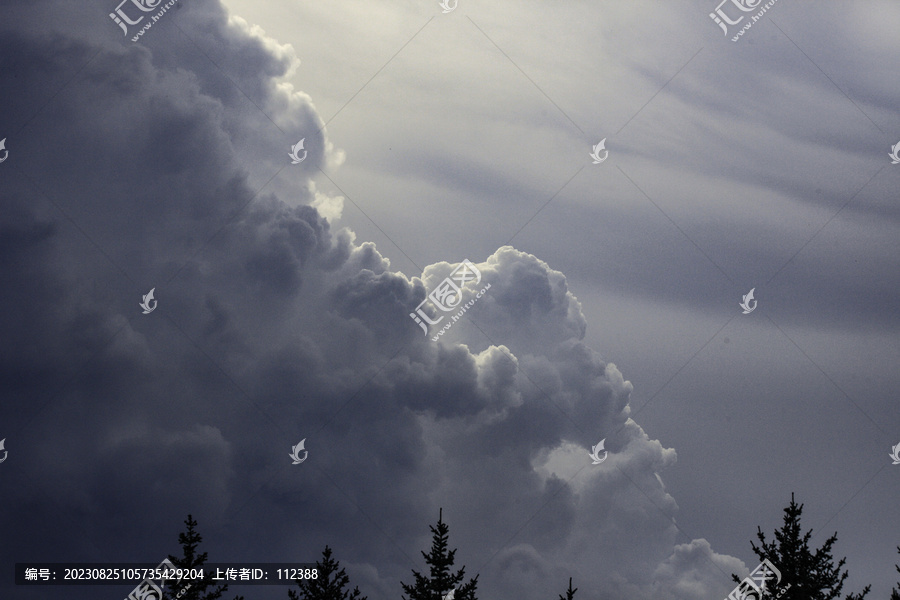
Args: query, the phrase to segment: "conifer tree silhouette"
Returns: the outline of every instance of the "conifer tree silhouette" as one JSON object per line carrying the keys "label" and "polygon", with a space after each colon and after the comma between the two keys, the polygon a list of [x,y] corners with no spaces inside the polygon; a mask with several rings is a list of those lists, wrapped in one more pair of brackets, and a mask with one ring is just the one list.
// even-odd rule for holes
{"label": "conifer tree silhouette", "polygon": [[[177,583],[169,583],[164,591],[162,600],[174,600],[183,589],[188,586],[178,598],[178,600],[219,600],[228,588],[227,584],[213,586],[212,573],[206,572],[204,580],[190,580]],[[182,546],[183,557],[179,558],[169,555],[169,559],[177,569],[201,569],[208,560],[208,552],[197,553],[197,549],[202,540],[202,536],[195,530],[197,523],[190,513],[185,521],[186,530],[178,535],[178,541]],[[234,600],[244,600],[242,596],[236,596]]]}
{"label": "conifer tree silhouette", "polygon": [[578,588],[572,589],[572,579],[570,576],[568,589],[566,592],[566,596],[559,595],[559,600],[573,600],[575,594]]}
{"label": "conifer tree silhouette", "polygon": [[401,584],[406,596],[402,596],[403,600],[441,600],[453,590],[453,600],[477,600],[476,593],[478,574],[467,583],[460,586],[464,578],[465,566],[452,575],[450,569],[454,565],[456,549],[448,551],[448,538],[449,528],[447,524],[442,521],[442,509],[440,509],[437,527],[429,526],[433,536],[431,550],[429,554],[422,552],[423,557],[430,568],[429,577],[424,576],[414,570],[412,572],[415,579],[415,584]]}
{"label": "conifer tree silhouette", "polygon": [[[889,600],[900,600],[900,582],[898,582],[897,587],[892,589],[891,595]],[[900,572],[900,564],[896,565],[895,564],[895,568],[899,574]],[[897,548],[898,553],[900,553],[900,545]]]}
{"label": "conifer tree silhouette", "polygon": [[288,589],[288,595],[291,600],[367,600],[366,596],[361,596],[359,589],[356,587],[351,591],[343,589],[349,584],[349,578],[343,568],[339,568],[340,562],[332,557],[332,550],[327,544],[322,554],[322,561],[316,561],[317,577],[313,579],[298,579],[297,584],[300,590],[299,594],[292,589]]}
{"label": "conifer tree silhouette", "polygon": [[[781,529],[774,532],[773,542],[767,542],[765,535],[758,526],[757,536],[761,545],[757,545],[751,541],[751,547],[761,561],[766,558],[778,569],[783,578],[778,585],[779,590],[791,585],[779,598],[779,600],[838,600],[848,574],[847,570],[840,572],[847,559],[843,558],[835,564],[831,553],[833,544],[837,541],[837,532],[828,538],[821,547],[813,551],[809,547],[808,543],[813,534],[812,529],[802,535],[800,522],[803,508],[803,504],[797,505],[792,492],[791,502],[784,510],[783,525]],[[849,593],[844,600],[863,600],[872,586],[868,585],[858,594]],[[761,600],[771,600],[776,592],[770,585]],[[731,575],[735,582],[742,581],[735,575]]]}

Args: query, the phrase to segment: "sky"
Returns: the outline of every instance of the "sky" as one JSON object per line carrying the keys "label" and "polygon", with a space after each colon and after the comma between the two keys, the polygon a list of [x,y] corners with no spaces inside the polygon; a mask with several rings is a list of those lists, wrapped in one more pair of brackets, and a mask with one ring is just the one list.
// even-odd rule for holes
{"label": "sky", "polygon": [[[0,378],[0,532],[0,598],[125,598],[132,586],[15,586],[12,566],[27,562],[155,563],[181,551],[176,539],[190,513],[212,562],[315,562],[327,543],[369,600],[397,599],[423,561],[439,511],[450,528],[450,545],[484,600],[555,599],[573,578],[579,600],[720,600],[760,562],[750,547],[759,527],[771,538],[793,493],[816,548],[837,531],[834,555],[847,558],[844,594],[872,585],[868,599],[888,598],[900,564],[900,468],[889,455],[900,442],[900,37],[900,4],[886,0],[809,2],[741,0],[587,1],[178,0],[163,12],[161,0],[5,0],[0,7]],[[287,597],[285,587],[233,587],[249,600]],[[737,25],[717,25],[716,9]]]}

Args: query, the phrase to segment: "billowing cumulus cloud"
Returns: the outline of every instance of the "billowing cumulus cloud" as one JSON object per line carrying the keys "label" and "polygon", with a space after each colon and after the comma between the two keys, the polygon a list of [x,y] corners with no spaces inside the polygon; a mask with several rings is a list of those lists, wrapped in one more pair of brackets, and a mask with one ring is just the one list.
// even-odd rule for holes
{"label": "billowing cumulus cloud", "polygon": [[[716,555],[704,540],[678,544],[677,507],[659,477],[676,457],[629,418],[632,387],[616,366],[582,343],[588,323],[562,272],[510,245],[473,258],[482,280],[463,289],[468,312],[436,343],[409,316],[459,260],[428,265],[422,274],[396,273],[375,246],[338,225],[342,199],[325,195],[311,183],[318,167],[338,167],[344,156],[329,140],[310,97],[282,82],[298,61],[293,51],[209,1],[185,3],[146,35],[146,45],[117,44],[115,26],[45,1],[47,31],[3,25],[3,55],[15,57],[0,78],[4,90],[17,90],[5,127],[20,128],[14,160],[4,166],[1,252],[4,277],[2,378],[9,393],[2,419],[17,458],[4,466],[3,560],[155,561],[171,551],[180,522],[189,511],[202,521],[213,560],[314,560],[326,542],[334,547],[372,599],[396,594],[416,562],[440,506],[451,525],[452,540],[488,598],[554,597],[571,575],[588,596],[685,600],[726,593],[736,561]],[[281,130],[308,131],[309,162],[289,168]],[[310,455],[303,467],[290,466],[287,451],[303,437]],[[609,459],[592,466],[586,451],[605,437]],[[159,308],[145,317],[136,302],[153,286]],[[247,597],[275,593],[257,587]]]}

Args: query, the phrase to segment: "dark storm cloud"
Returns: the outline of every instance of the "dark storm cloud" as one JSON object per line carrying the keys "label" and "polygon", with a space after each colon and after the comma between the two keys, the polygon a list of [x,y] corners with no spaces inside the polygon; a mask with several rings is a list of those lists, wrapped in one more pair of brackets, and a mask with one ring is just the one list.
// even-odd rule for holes
{"label": "dark storm cloud", "polygon": [[[506,245],[476,264],[489,290],[438,344],[426,337],[408,316],[458,261],[429,265],[420,279],[393,272],[372,243],[358,243],[312,208],[313,190],[305,184],[314,166],[340,162],[322,132],[310,134],[310,164],[285,168],[278,180],[295,194],[287,198],[258,187],[287,162],[280,126],[316,132],[322,123],[306,96],[273,82],[294,64],[293,53],[226,15],[215,2],[194,2],[167,16],[136,45],[117,45],[115,24],[94,22],[64,3],[44,3],[46,28],[2,26],[14,69],[3,71],[0,88],[18,90],[3,127],[17,129],[13,159],[3,166],[2,267],[7,290],[2,299],[4,405],[3,428],[15,455],[4,467],[3,560],[155,561],[171,551],[181,519],[190,511],[208,526],[211,554],[222,560],[312,560],[327,542],[380,589],[394,589],[407,574],[441,505],[469,562],[485,565],[485,596],[503,598],[526,586],[543,597],[558,590],[566,572],[619,598],[678,577],[670,570],[653,575],[675,550],[674,503],[657,476],[676,456],[628,420],[631,386],[617,368],[582,343],[587,323],[564,275],[531,255]],[[729,587],[723,574],[701,569],[715,554],[678,552],[675,563],[705,574],[693,598]],[[609,435],[610,460],[602,468],[590,466],[586,449]],[[288,449],[306,437],[309,462],[291,467]],[[137,302],[153,286],[158,310],[142,316]],[[70,80],[59,96],[45,83]],[[72,597],[91,597],[93,590],[64,591]],[[272,153],[253,152],[269,138]],[[473,301],[477,288],[468,286],[463,301]]]}

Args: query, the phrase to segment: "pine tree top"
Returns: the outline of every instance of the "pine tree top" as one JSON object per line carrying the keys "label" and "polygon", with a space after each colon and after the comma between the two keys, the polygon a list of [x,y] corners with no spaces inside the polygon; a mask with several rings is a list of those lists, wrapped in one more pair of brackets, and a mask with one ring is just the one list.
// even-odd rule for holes
{"label": "pine tree top", "polygon": [[344,568],[341,568],[338,560],[334,558],[332,550],[327,544],[322,554],[322,560],[316,562],[317,577],[313,579],[297,579],[297,585],[300,591],[289,590],[288,595],[291,600],[367,600],[366,596],[362,596],[357,586],[352,590],[345,589],[349,584],[349,579]]}
{"label": "pine tree top", "polygon": [[[844,583],[849,574],[847,570],[841,571],[847,559],[842,557],[836,564],[831,550],[837,539],[837,532],[831,535],[819,548],[812,550],[808,544],[814,531],[802,532],[801,519],[804,505],[796,503],[792,492],[790,504],[784,508],[783,526],[774,532],[774,538],[770,543],[759,526],[757,532],[759,546],[751,541],[751,548],[760,560],[769,560],[781,573],[782,578],[778,585],[780,589],[790,586],[780,600],[839,600]],[[871,586],[867,586],[858,594],[848,594],[844,600],[863,600]],[[735,582],[742,581],[735,575],[731,575]],[[772,595],[767,593],[763,598],[768,598]]]}
{"label": "pine tree top", "polygon": [[413,569],[414,584],[401,583],[404,593],[403,600],[442,600],[453,590],[453,600],[477,600],[475,593],[477,588],[478,575],[463,585],[460,585],[465,578],[465,566],[453,573],[451,569],[455,562],[456,549],[449,549],[449,526],[442,520],[442,508],[439,512],[439,519],[436,525],[428,527],[432,533],[432,541],[430,553],[422,552],[422,556],[429,567],[429,576],[427,577]]}
{"label": "pine tree top", "polygon": [[570,576],[568,588],[566,592],[566,596],[559,595],[559,600],[573,600],[574,596],[577,591],[577,588],[572,589],[572,579]]}

